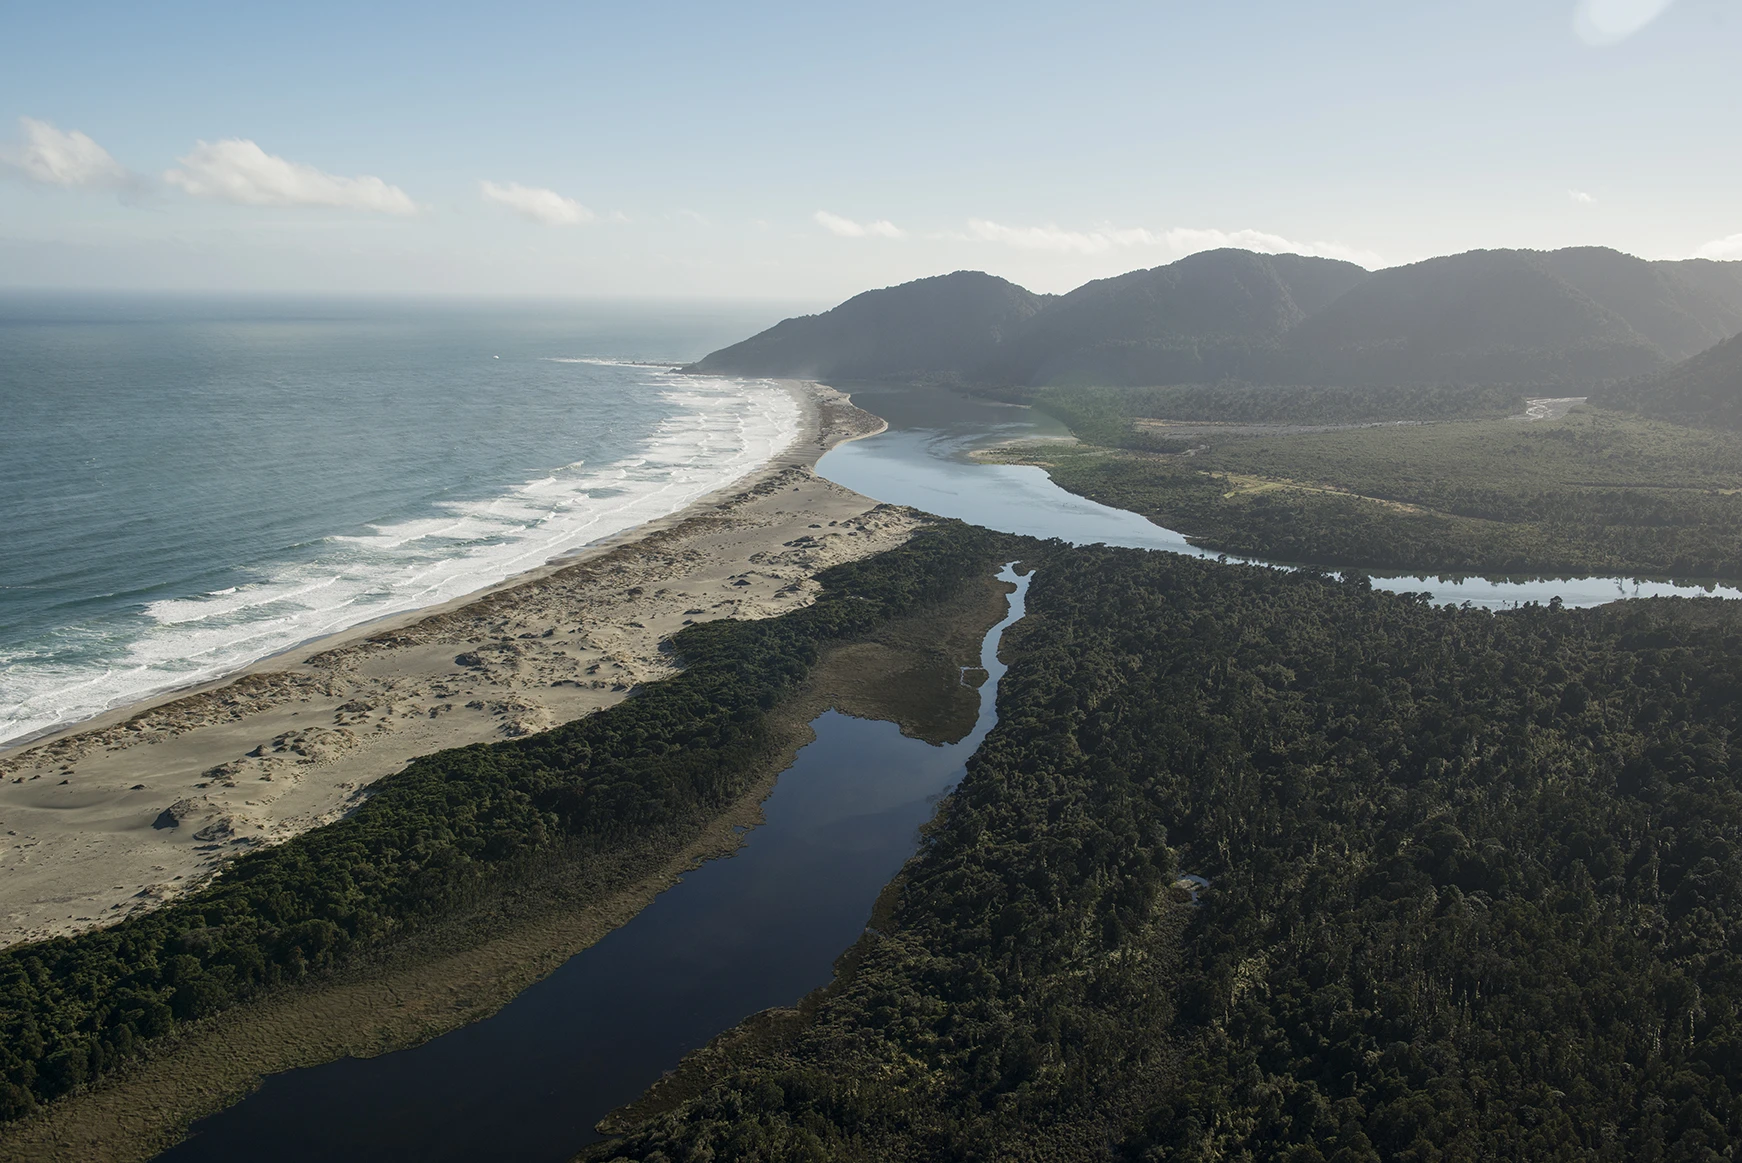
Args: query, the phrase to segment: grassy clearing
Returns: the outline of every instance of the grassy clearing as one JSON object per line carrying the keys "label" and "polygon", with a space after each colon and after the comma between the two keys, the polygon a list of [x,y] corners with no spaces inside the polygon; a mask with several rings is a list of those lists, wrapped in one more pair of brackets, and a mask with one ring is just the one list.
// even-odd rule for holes
{"label": "grassy clearing", "polygon": [[1001,459],[1044,464],[1061,486],[1184,531],[1205,546],[1245,555],[1321,565],[1510,575],[1584,573],[1736,579],[1742,572],[1742,434],[1693,429],[1590,409],[1578,409],[1558,420],[1529,423],[1493,420],[1356,428],[1328,432],[1200,437],[1192,449],[1170,453],[1100,447],[1005,449]]}

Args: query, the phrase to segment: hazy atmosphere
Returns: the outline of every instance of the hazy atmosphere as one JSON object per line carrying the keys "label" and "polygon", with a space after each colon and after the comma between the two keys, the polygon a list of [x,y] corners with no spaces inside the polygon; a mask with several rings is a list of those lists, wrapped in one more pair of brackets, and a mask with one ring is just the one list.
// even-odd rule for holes
{"label": "hazy atmosphere", "polygon": [[1337,0],[1331,3],[458,4],[0,4],[0,1163],[1410,1163],[1742,1161],[1742,10],[1736,0]]}
{"label": "hazy atmosphere", "polygon": [[8,5],[0,16],[0,284],[11,287],[745,297],[834,300],[863,288],[961,268],[986,269],[1043,293],[1219,245],[1323,255],[1381,267],[1471,248],[1606,245],[1648,258],[1742,257],[1742,159],[1732,142],[1741,107],[1742,11],[1723,0],[1485,0],[1426,4],[890,4],[867,10],[798,4],[299,5],[295,9],[197,3]]}

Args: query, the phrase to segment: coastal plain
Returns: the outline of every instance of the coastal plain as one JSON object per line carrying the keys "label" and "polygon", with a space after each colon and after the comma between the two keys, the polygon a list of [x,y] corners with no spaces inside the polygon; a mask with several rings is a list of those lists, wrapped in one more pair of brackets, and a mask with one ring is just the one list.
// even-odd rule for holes
{"label": "coastal plain", "polygon": [[883,423],[826,386],[789,381],[807,416],[793,444],[763,468],[678,512],[465,599],[354,629],[255,665],[226,681],[121,710],[0,754],[0,946],[77,933],[149,909],[206,881],[235,857],[339,818],[367,796],[369,786],[418,755],[542,731],[619,702],[638,685],[675,672],[665,640],[684,625],[716,618],[768,618],[809,603],[816,571],[899,545],[920,522],[911,512],[871,501],[814,475],[814,461],[834,444],[882,431]]}

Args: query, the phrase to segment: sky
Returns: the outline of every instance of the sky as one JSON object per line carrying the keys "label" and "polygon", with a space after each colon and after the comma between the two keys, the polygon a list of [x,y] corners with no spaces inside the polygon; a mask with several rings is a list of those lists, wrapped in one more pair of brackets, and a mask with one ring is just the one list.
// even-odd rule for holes
{"label": "sky", "polygon": [[1742,258],[1742,3],[1728,0],[1370,0],[1101,3],[626,3],[100,3],[0,0],[0,287],[313,293],[685,297],[834,301],[868,288],[958,269],[983,269],[1046,292],[1224,245],[1340,257],[1378,268],[1479,247],[1609,246],[1649,258]]}

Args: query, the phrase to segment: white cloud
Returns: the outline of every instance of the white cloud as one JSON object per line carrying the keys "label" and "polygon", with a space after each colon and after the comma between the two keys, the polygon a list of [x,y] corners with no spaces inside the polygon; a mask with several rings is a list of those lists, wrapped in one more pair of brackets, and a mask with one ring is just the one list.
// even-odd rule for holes
{"label": "white cloud", "polygon": [[195,196],[215,198],[245,205],[330,207],[404,215],[417,214],[419,207],[403,190],[372,176],[341,177],[267,153],[251,140],[227,139],[212,143],[199,141],[193,151],[179,160],[184,169],[167,171],[164,180]]}
{"label": "white cloud", "polygon": [[960,240],[994,242],[1019,248],[1072,254],[1093,255],[1134,247],[1158,248],[1180,256],[1200,251],[1228,247],[1267,253],[1286,253],[1342,259],[1370,267],[1381,265],[1382,259],[1375,253],[1330,242],[1301,243],[1275,234],[1249,229],[1226,231],[1211,229],[1175,228],[1158,231],[1140,227],[1104,227],[1088,231],[1065,230],[1053,225],[1034,227],[1013,227],[982,219],[969,219],[967,233],[944,236]]}
{"label": "white cloud", "polygon": [[849,238],[876,237],[897,239],[905,237],[905,232],[888,220],[877,220],[867,223],[862,223],[819,209],[812,217],[815,222],[834,235]]}
{"label": "white cloud", "polygon": [[102,147],[86,134],[78,131],[63,131],[48,122],[21,116],[19,122],[23,137],[22,147],[11,164],[27,178],[38,183],[72,187],[85,186],[119,188],[132,184],[133,176]]}
{"label": "white cloud", "polygon": [[1619,43],[1647,26],[1671,6],[1674,0],[1579,0],[1574,16],[1574,30],[1580,39],[1593,46],[1604,46]]}
{"label": "white cloud", "polygon": [[503,204],[523,217],[547,226],[572,226],[591,221],[596,217],[594,213],[575,199],[565,197],[550,189],[523,186],[518,183],[498,184],[484,180],[480,185],[483,198]]}
{"label": "white cloud", "polygon": [[1574,202],[1585,205],[1592,205],[1596,204],[1597,200],[1594,196],[1587,192],[1570,188],[1567,192],[1569,198]]}
{"label": "white cloud", "polygon": [[1693,257],[1720,260],[1742,260],[1742,232],[1708,242],[1696,249]]}
{"label": "white cloud", "polygon": [[1095,254],[1104,252],[1119,244],[1110,233],[1101,231],[1083,232],[1064,230],[1055,226],[1035,227],[1011,227],[987,220],[969,219],[967,239],[1000,243],[1024,249],[1047,250],[1069,253]]}

